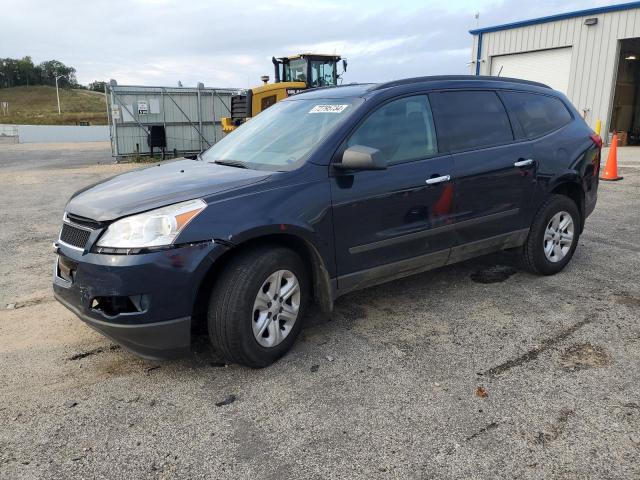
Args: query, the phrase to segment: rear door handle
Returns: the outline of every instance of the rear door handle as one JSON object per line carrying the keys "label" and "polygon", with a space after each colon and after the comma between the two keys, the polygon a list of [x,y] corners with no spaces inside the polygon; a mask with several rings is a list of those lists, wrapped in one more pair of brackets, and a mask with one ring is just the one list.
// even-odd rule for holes
{"label": "rear door handle", "polygon": [[528,166],[534,163],[534,160],[532,159],[525,159],[515,162],[514,165],[516,167],[521,167]]}
{"label": "rear door handle", "polygon": [[445,176],[440,176],[427,179],[426,182],[428,184],[436,184],[448,181],[450,180],[450,175],[443,175]]}

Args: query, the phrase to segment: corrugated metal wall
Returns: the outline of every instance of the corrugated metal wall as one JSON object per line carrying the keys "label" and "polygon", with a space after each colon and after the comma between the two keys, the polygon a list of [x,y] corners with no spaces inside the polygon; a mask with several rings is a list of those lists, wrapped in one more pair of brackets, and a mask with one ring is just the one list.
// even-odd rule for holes
{"label": "corrugated metal wall", "polygon": [[[145,86],[109,86],[109,100],[110,106],[108,110],[111,132],[112,156],[125,156],[137,153],[146,154],[150,152],[147,141],[149,127],[153,125],[161,125],[165,127],[166,140],[168,153],[174,150],[180,153],[200,152],[221,139],[223,134],[220,122],[221,117],[229,116],[230,102],[231,95],[238,89],[149,87]],[[146,114],[139,113],[138,106],[141,101],[146,103],[148,109]]]}
{"label": "corrugated metal wall", "polygon": [[[567,95],[577,109],[581,112],[587,108],[586,122],[593,128],[599,118],[603,121],[602,132],[608,131],[612,108],[619,49],[619,40],[640,37],[640,8],[595,14],[491,32],[483,32],[482,37],[482,47],[480,69],[480,75],[490,75],[492,57],[500,55],[571,46],[572,52],[569,85]],[[478,41],[479,36],[474,34],[471,56],[471,73],[475,73]],[[598,18],[598,24],[591,26],[583,25],[585,18]]]}

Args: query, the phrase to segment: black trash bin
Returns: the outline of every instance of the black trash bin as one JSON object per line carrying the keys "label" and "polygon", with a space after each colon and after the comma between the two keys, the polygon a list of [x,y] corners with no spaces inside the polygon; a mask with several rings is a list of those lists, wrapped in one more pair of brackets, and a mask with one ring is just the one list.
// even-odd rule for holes
{"label": "black trash bin", "polygon": [[166,136],[165,129],[163,125],[152,125],[149,130],[148,137],[148,145],[150,149],[151,156],[153,156],[153,151],[155,147],[161,148],[163,153],[163,159],[164,157],[164,151],[166,147]]}

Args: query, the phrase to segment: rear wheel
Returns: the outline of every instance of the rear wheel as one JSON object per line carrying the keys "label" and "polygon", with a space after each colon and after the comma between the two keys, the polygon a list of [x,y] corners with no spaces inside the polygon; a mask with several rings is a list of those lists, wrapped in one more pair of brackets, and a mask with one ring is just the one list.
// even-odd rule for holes
{"label": "rear wheel", "polygon": [[580,217],[578,209],[574,201],[566,196],[556,194],[552,194],[548,200],[541,206],[534,219],[526,242],[522,251],[522,258],[525,268],[534,273],[546,275],[555,274],[563,269],[571,259],[576,248],[580,230]]}
{"label": "rear wheel", "polygon": [[208,324],[210,337],[213,345],[228,361],[256,368],[267,366],[289,351],[300,331],[308,294],[307,272],[302,261],[296,253],[288,249],[279,247],[264,247],[245,252],[230,260],[218,280],[211,294],[208,311]]}

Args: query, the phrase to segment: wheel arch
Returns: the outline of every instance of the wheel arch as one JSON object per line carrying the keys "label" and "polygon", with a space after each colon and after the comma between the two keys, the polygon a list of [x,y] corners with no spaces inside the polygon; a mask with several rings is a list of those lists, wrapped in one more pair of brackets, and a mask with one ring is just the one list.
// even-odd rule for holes
{"label": "wheel arch", "polygon": [[245,237],[241,243],[229,244],[230,248],[210,267],[200,284],[194,302],[192,315],[194,326],[202,325],[206,314],[208,298],[219,274],[230,260],[237,255],[250,249],[269,245],[286,247],[296,252],[301,258],[307,268],[311,281],[313,299],[323,312],[330,313],[333,309],[333,304],[335,297],[335,286],[331,280],[323,258],[313,243],[299,235],[288,232],[271,232],[257,235],[249,238]]}
{"label": "wheel arch", "polygon": [[585,193],[581,185],[577,182],[566,179],[565,180],[561,180],[554,185],[549,192],[551,194],[556,194],[563,195],[573,200],[577,207],[580,214],[580,234],[583,230],[585,221]]}

